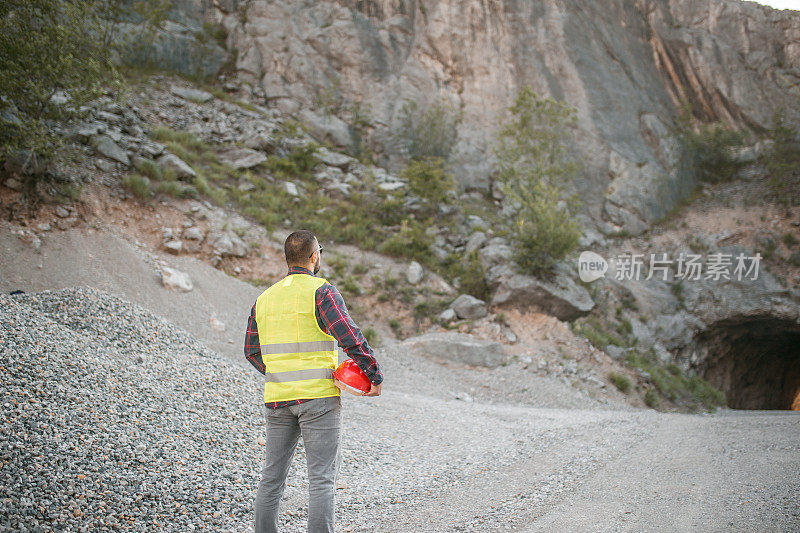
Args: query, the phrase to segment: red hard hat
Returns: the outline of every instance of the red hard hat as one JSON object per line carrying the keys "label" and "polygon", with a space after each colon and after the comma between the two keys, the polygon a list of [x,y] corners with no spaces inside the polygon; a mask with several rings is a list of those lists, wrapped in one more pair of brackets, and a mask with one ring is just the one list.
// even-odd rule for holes
{"label": "red hard hat", "polygon": [[360,396],[362,392],[368,392],[371,388],[371,383],[364,373],[352,359],[346,359],[333,373],[334,378],[338,381],[337,385],[340,389]]}

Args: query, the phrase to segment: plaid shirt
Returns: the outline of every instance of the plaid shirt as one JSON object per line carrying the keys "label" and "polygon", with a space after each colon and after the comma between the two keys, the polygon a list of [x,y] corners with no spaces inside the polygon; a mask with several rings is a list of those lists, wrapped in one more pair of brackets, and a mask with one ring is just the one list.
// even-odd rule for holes
{"label": "plaid shirt", "polygon": [[[378,385],[384,380],[372,350],[363,334],[351,318],[339,291],[329,283],[325,283],[316,290],[315,297],[316,306],[315,313],[320,329],[335,338],[340,346],[349,357],[353,359],[373,384]],[[249,317],[244,345],[244,353],[246,358],[260,373],[265,374],[265,365],[262,358],[254,303]],[[277,408],[301,403],[309,399],[298,399],[265,403],[270,408]],[[288,275],[295,274],[314,275],[309,269],[294,266],[289,268]]]}

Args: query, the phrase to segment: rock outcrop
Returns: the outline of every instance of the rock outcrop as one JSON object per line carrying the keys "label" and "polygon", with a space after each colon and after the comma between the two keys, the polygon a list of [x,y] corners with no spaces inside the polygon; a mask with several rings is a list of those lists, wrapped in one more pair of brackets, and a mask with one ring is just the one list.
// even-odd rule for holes
{"label": "rock outcrop", "polygon": [[431,333],[407,339],[403,343],[404,348],[419,355],[445,362],[454,362],[468,365],[494,368],[501,364],[505,358],[501,343],[477,338],[472,335],[448,332],[449,333]]}
{"label": "rock outcrop", "polygon": [[585,315],[593,309],[595,304],[587,290],[575,281],[574,273],[562,262],[555,267],[552,279],[545,280],[517,273],[508,264],[490,269],[489,276],[495,286],[491,303],[498,306],[511,305],[521,308],[536,308],[565,321],[570,321]]}
{"label": "rock outcrop", "polygon": [[[800,16],[794,11],[779,11],[750,2],[731,0],[629,0],[560,2],[553,0],[538,2],[471,0],[457,3],[432,1],[310,2],[255,0],[212,9],[206,16],[220,21],[229,32],[227,46],[237,51],[236,72],[253,94],[262,94],[268,103],[306,122],[318,136],[341,146],[352,141],[352,120],[344,110],[355,101],[370,112],[370,143],[390,167],[399,159],[392,141],[400,122],[400,109],[407,98],[425,105],[442,99],[465,111],[450,163],[463,186],[488,187],[493,164],[490,146],[498,125],[521,85],[529,84],[539,93],[565,100],[577,108],[578,122],[574,147],[586,165],[576,185],[588,214],[601,231],[640,233],[693,190],[694,177],[680,166],[669,128],[683,99],[688,101],[695,116],[761,132],[769,126],[774,109],[785,108],[791,123],[800,124]],[[341,104],[338,109],[321,109],[322,95]]]}

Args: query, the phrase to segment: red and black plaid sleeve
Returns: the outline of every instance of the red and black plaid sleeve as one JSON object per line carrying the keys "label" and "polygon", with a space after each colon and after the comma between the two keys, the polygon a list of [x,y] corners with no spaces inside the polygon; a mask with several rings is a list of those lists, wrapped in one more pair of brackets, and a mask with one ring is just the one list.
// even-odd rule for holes
{"label": "red and black plaid sleeve", "polygon": [[265,374],[265,366],[263,361],[260,347],[260,343],[257,325],[255,317],[255,303],[252,308],[248,321],[244,345],[244,354],[247,359],[260,373]]}
{"label": "red and black plaid sleeve", "polygon": [[326,283],[316,290],[316,315],[321,328],[338,341],[339,345],[349,357],[353,359],[373,384],[377,385],[383,382],[383,377],[372,350],[362,332],[350,317],[342,296],[333,285]]}

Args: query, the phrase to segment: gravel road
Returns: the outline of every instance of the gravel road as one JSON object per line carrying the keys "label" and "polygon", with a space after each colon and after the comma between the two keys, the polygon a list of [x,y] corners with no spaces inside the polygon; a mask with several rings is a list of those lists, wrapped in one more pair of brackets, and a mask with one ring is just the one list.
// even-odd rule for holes
{"label": "gravel road", "polygon": [[[337,531],[526,531],[701,530],[788,531],[800,529],[796,484],[800,469],[800,418],[797,413],[720,411],[712,415],[681,415],[603,405],[555,379],[522,374],[507,366],[490,372],[450,368],[406,354],[398,344],[379,351],[387,377],[384,395],[371,399],[345,397],[345,441],[342,479],[349,486],[337,492]],[[0,530],[17,531],[185,531],[189,530],[250,531],[253,500],[263,457],[264,407],[260,404],[261,376],[206,348],[177,327],[138,306],[94,289],[70,289],[0,298],[0,407]],[[290,472],[282,510],[284,531],[304,531],[307,486],[302,443]],[[475,401],[456,400],[454,392],[470,390]],[[522,397],[516,380],[526,380],[531,392]]]}

